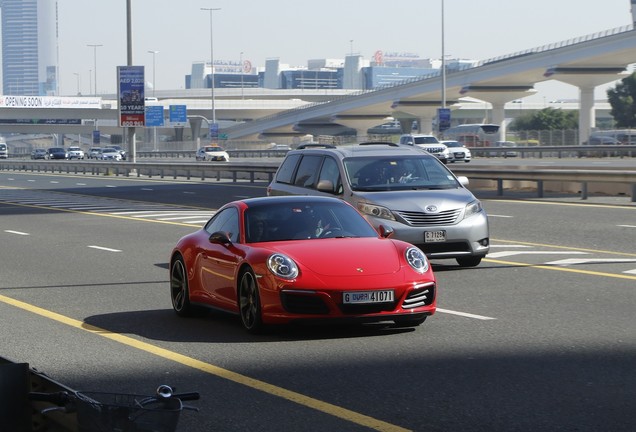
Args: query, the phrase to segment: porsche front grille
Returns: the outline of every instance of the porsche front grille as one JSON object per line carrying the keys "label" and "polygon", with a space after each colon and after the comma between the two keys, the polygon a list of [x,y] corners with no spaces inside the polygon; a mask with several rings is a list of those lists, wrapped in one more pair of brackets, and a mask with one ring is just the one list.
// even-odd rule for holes
{"label": "porsche front grille", "polygon": [[283,307],[290,313],[303,314],[329,314],[329,309],[328,307],[321,298],[311,295],[286,292],[281,292],[281,299]]}
{"label": "porsche front grille", "polygon": [[435,284],[431,284],[420,287],[411,292],[405,299],[402,306],[403,309],[410,309],[422,306],[429,305],[434,301],[435,295]]}

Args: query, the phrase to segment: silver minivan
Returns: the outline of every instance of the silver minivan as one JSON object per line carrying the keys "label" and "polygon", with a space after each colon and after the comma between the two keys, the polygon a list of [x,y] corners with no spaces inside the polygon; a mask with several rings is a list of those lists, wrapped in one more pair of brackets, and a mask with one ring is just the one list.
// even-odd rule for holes
{"label": "silver minivan", "polygon": [[488,219],[480,201],[466,188],[469,180],[465,177],[457,177],[436,157],[413,147],[389,143],[364,143],[357,145],[337,146],[323,145],[301,146],[295,150],[288,152],[268,188],[267,195],[319,195],[336,196],[352,204],[377,228],[381,225],[393,228],[394,237],[419,246],[430,259],[455,259],[460,266],[468,267],[477,266],[489,251],[489,232]]}

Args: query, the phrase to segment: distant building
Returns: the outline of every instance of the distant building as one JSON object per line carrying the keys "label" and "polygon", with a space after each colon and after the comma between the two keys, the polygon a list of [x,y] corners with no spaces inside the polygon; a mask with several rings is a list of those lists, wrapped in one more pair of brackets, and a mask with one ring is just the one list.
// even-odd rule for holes
{"label": "distant building", "polygon": [[58,95],[57,28],[57,0],[0,0],[1,16],[3,95]]}
{"label": "distant building", "polygon": [[[309,59],[306,67],[294,67],[281,63],[279,58],[267,58],[263,71],[250,70],[248,74],[246,69],[241,67],[241,62],[223,61],[215,61],[214,74],[215,88],[228,88],[237,87],[237,82],[242,79],[244,87],[260,87],[270,89],[336,89],[369,90],[403,81],[440,73],[441,61],[434,59],[425,59],[409,53],[383,53],[377,50],[372,61],[366,60],[359,54],[352,54],[343,59]],[[210,88],[211,84],[212,70],[209,63],[199,62],[192,64],[192,74],[186,77],[186,88]],[[459,69],[477,63],[473,60],[465,60],[456,59],[445,62],[447,70]]]}
{"label": "distant building", "polygon": [[[215,62],[214,71],[214,88],[259,88],[259,76],[256,70],[252,69],[250,61],[240,62],[228,62],[220,60]],[[186,88],[190,89],[199,88],[211,88],[212,70],[210,62],[194,62],[191,69],[191,74],[186,76]]]}

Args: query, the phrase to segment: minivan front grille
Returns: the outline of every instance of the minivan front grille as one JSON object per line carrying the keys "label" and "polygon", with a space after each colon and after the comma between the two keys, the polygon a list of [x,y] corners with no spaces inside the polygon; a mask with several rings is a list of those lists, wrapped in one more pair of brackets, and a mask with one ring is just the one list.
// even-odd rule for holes
{"label": "minivan front grille", "polygon": [[446,225],[455,224],[461,212],[461,209],[455,209],[434,213],[415,212],[405,211],[398,211],[397,214],[406,221],[409,225],[417,227],[422,227],[434,225]]}

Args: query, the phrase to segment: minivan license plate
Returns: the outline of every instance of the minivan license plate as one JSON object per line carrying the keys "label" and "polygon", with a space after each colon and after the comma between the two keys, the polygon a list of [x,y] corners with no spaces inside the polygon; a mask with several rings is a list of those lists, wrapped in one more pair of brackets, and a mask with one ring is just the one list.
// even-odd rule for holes
{"label": "minivan license plate", "polygon": [[424,239],[425,243],[436,242],[445,242],[446,240],[446,231],[442,230],[438,231],[426,231],[424,234]]}
{"label": "minivan license plate", "polygon": [[367,291],[345,292],[343,294],[343,304],[364,304],[371,303],[392,302],[394,299],[394,290],[382,290],[380,291]]}

